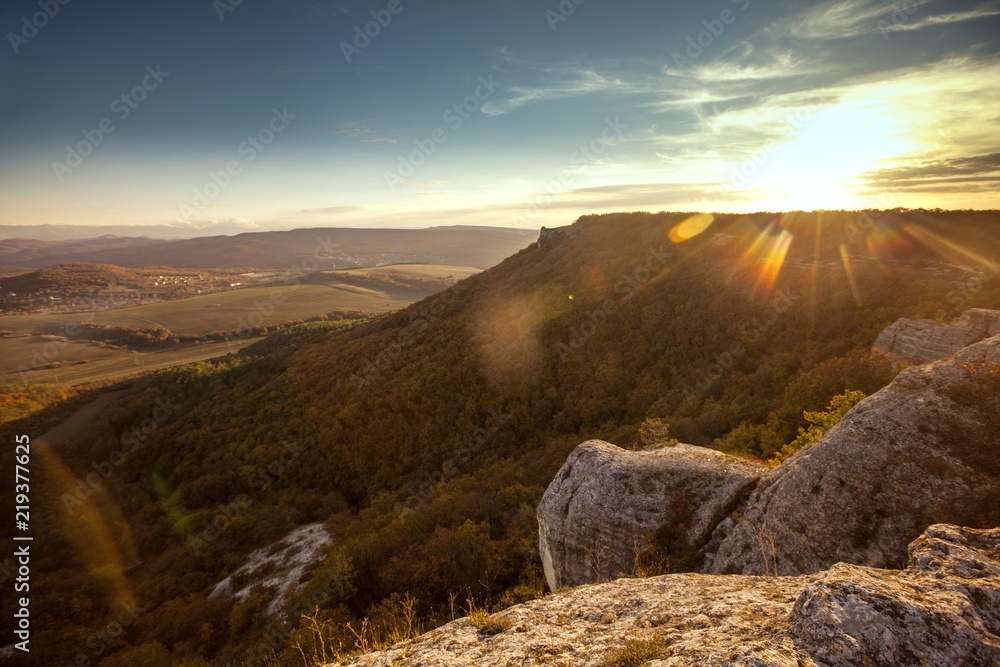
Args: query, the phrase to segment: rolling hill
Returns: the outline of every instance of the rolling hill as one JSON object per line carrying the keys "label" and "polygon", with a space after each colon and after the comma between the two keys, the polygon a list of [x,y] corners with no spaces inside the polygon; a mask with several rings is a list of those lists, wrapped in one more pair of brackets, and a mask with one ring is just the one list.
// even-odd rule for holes
{"label": "rolling hill", "polygon": [[[880,331],[901,316],[947,318],[970,307],[1000,307],[1000,275],[990,255],[1000,249],[1000,224],[995,213],[887,212],[700,216],[638,213],[583,217],[493,267],[402,310],[363,323],[278,333],[226,360],[172,369],[122,388],[80,437],[62,437],[57,451],[37,445],[48,463],[39,482],[36,550],[45,564],[37,576],[41,608],[52,610],[35,636],[47,659],[67,661],[127,604],[144,610],[100,656],[105,667],[133,664],[238,664],[264,654],[280,665],[303,664],[297,646],[311,653],[308,613],[327,630],[323,642],[348,650],[386,639],[399,623],[429,627],[453,618],[457,608],[497,610],[541,593],[535,509],[543,490],[573,447],[592,437],[632,446],[644,421],[657,418],[681,441],[765,460],[794,438],[806,411],[821,410],[846,388],[872,394],[892,377],[871,346]],[[275,592],[250,586],[246,597],[208,596],[221,580],[239,571],[247,555],[312,522],[323,522],[334,543],[275,616],[266,611]],[[6,428],[42,434],[66,416],[53,409]]]}
{"label": "rolling hill", "polygon": [[0,264],[29,267],[41,267],[74,262],[113,264],[124,267],[166,266],[182,268],[218,268],[241,267],[294,269],[307,272],[319,269],[333,269],[408,263],[461,265],[485,268],[493,265],[522,248],[534,238],[535,231],[497,228],[437,228],[414,230],[319,228],[277,232],[259,232],[176,240],[110,237],[64,241],[13,239],[0,241]]}

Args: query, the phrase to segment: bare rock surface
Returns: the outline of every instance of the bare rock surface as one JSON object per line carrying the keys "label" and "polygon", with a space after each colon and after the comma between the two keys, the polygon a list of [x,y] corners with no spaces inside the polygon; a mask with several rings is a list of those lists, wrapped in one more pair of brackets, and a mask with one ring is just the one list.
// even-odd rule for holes
{"label": "bare rock surface", "polygon": [[923,364],[951,357],[964,348],[991,336],[1000,335],[1000,310],[971,309],[965,312],[953,322],[947,325],[926,321],[899,319],[880,333],[873,347],[904,364]]}
{"label": "bare rock surface", "polygon": [[724,540],[709,570],[714,573],[771,574],[801,574],[823,570],[838,562],[877,567],[898,567],[905,559],[907,545],[932,523],[947,522],[976,526],[1000,525],[1000,370],[991,364],[1000,364],[1000,335],[970,345],[953,358],[902,371],[891,384],[856,405],[820,442],[796,454],[763,478],[748,503],[744,518]]}
{"label": "bare rock surface", "polygon": [[334,540],[320,522],[299,527],[274,544],[259,549],[249,554],[244,564],[231,575],[217,583],[208,597],[213,598],[223,595],[230,595],[239,600],[247,599],[255,585],[273,589],[275,594],[268,607],[268,614],[278,613],[293,588],[298,585],[302,576],[323,557],[326,549]]}
{"label": "bare rock surface", "polygon": [[538,665],[585,667],[628,663],[612,661],[629,640],[640,642],[659,656],[647,663],[652,667],[843,667],[869,664],[883,666],[984,667],[1000,663],[1000,529],[980,531],[936,524],[910,547],[908,568],[899,571],[840,565],[825,573],[788,577],[765,577],[682,574],[645,579],[628,579],[565,590],[493,615],[496,626],[504,629],[493,635],[483,634],[470,619],[459,619],[409,642],[353,659],[347,664],[370,667],[424,667]]}
{"label": "bare rock surface", "polygon": [[603,441],[591,440],[583,443],[574,450],[547,489],[537,510],[541,555],[547,581],[551,589],[597,582],[634,573],[636,554],[645,548],[647,534],[667,524],[684,523],[691,545],[699,548],[708,543],[716,526],[744,503],[765,468],[715,451],[683,444],[645,451],[629,451]]}

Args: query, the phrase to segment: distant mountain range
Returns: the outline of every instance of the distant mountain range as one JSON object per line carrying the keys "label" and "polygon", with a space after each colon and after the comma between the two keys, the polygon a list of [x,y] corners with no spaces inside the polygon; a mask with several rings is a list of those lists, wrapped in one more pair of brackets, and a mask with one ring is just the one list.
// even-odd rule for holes
{"label": "distant mountain range", "polygon": [[141,236],[160,239],[180,239],[223,234],[232,235],[252,231],[243,225],[224,223],[208,227],[161,225],[83,225],[61,224],[21,225],[0,225],[0,239],[29,239],[53,241],[62,241],[94,238],[104,236]]}
{"label": "distant mountain range", "polygon": [[[410,263],[461,265],[486,268],[496,264],[533,241],[538,231],[489,227],[441,227],[419,230],[326,228],[271,232],[257,232],[183,239],[161,239],[146,237],[106,235],[65,240],[30,238],[10,238],[0,241],[0,266],[40,268],[71,262],[111,264],[126,267],[170,266],[181,268],[214,268],[245,267],[299,269],[305,271]],[[0,227],[1,236],[16,228]]]}

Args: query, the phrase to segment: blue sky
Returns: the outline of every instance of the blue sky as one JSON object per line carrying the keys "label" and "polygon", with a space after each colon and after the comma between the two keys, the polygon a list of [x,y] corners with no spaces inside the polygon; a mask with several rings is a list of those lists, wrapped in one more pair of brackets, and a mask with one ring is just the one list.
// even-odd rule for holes
{"label": "blue sky", "polygon": [[455,223],[527,227],[565,225],[584,213],[624,210],[738,211],[851,207],[999,208],[1000,150],[1000,2],[880,1],[809,2],[729,0],[701,3],[564,1],[296,0],[205,0],[178,2],[7,1],[0,14],[0,224],[171,225],[199,232],[324,226],[421,227]]}

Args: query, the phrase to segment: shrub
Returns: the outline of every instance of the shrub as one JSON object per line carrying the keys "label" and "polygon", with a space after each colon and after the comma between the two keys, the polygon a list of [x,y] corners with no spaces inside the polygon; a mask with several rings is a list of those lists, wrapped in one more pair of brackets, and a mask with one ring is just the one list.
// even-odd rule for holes
{"label": "shrub", "polygon": [[663,658],[665,654],[662,643],[655,640],[649,640],[629,639],[625,645],[610,652],[600,664],[600,667],[640,667],[651,661]]}
{"label": "shrub", "polygon": [[808,445],[816,443],[825,435],[827,431],[840,422],[846,413],[866,396],[863,392],[855,390],[848,390],[843,393],[833,397],[825,411],[812,412],[808,411],[803,413],[805,419],[810,425],[807,429],[799,428],[797,438],[772,457],[771,462],[779,463]]}
{"label": "shrub", "polygon": [[513,626],[513,621],[508,618],[489,614],[486,610],[479,609],[470,613],[468,617],[470,624],[477,629],[480,635],[491,636],[501,633],[509,629]]}

